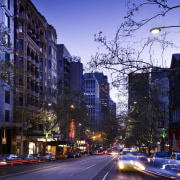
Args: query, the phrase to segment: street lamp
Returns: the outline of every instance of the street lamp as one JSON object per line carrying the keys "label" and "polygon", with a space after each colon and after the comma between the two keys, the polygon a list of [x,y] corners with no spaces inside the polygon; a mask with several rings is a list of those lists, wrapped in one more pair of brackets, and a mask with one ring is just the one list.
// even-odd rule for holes
{"label": "street lamp", "polygon": [[150,29],[150,32],[154,34],[156,34],[160,32],[161,30],[162,29],[167,28],[171,28],[180,27],[180,26],[166,26],[164,27],[157,27]]}

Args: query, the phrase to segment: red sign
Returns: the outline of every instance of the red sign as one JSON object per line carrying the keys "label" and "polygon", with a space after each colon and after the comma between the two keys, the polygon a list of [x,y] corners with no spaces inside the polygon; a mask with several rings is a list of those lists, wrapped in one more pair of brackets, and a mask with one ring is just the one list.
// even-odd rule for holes
{"label": "red sign", "polygon": [[75,130],[74,119],[72,119],[70,125],[70,136],[72,139],[73,140],[75,136]]}

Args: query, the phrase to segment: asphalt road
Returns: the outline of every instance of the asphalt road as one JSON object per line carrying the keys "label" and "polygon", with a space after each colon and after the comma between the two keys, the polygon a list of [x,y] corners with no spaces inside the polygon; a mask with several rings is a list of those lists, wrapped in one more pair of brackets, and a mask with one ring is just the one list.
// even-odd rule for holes
{"label": "asphalt road", "polygon": [[11,167],[0,167],[0,179],[5,180],[120,180],[145,180],[154,180],[156,179],[160,180],[171,179],[176,179],[169,176],[162,175],[146,170],[142,172],[138,171],[128,172],[117,172],[117,156],[105,155],[94,155],[92,156],[85,156],[78,158],[70,158],[62,160],[58,160],[50,162],[34,163],[28,164],[18,165]]}

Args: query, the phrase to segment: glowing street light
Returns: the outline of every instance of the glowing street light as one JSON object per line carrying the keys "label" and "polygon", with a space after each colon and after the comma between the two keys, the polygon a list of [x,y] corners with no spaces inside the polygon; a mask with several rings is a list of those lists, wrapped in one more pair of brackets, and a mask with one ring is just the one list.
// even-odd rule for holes
{"label": "glowing street light", "polygon": [[171,28],[180,27],[180,26],[166,26],[164,27],[157,27],[150,29],[150,32],[154,34],[156,34],[160,32],[161,30],[162,29],[167,28]]}

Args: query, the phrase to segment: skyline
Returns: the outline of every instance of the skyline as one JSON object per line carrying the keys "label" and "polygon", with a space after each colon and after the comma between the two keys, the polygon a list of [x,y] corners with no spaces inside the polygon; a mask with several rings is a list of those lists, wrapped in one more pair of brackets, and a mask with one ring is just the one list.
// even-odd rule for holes
{"label": "skyline", "polygon": [[[115,36],[115,34],[119,26],[123,21],[123,19],[126,14],[127,9],[125,6],[126,0],[114,0],[113,3],[109,0],[85,0],[87,1],[79,0],[74,1],[72,0],[55,0],[51,1],[51,5],[49,0],[31,0],[37,9],[46,19],[48,23],[52,25],[56,29],[58,38],[57,41],[58,44],[64,44],[67,48],[72,56],[80,56],[84,67],[85,67],[87,62],[90,61],[91,58],[98,50],[99,43],[94,42],[94,34],[98,34],[101,30],[108,40],[112,40]],[[175,10],[163,18],[158,18],[145,26],[136,33],[136,37],[132,39],[135,41],[140,38],[155,37],[149,32],[152,27],[162,26],[179,25],[180,21],[180,12]],[[172,29],[167,29],[161,32],[167,32],[171,40],[177,44],[179,43],[179,39],[177,38],[178,28]],[[170,67],[170,63],[172,54],[180,52],[177,48],[174,48],[169,51],[165,52],[166,63],[166,67]],[[138,17],[142,14],[147,16],[156,11],[153,9],[145,9],[140,13]],[[111,97],[117,104],[118,100],[116,96],[117,90],[113,88],[110,93]],[[108,76],[108,82],[112,83],[110,77],[108,74],[104,74]],[[178,0],[172,1],[177,4]],[[136,0],[132,2],[140,2]],[[110,85],[111,89],[113,87]]]}

